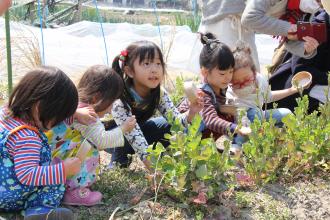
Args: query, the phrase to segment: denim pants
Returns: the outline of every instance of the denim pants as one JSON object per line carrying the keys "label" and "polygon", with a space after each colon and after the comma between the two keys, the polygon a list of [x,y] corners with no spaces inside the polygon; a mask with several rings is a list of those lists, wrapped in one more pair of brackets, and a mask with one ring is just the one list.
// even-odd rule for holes
{"label": "denim pants", "polygon": [[284,117],[287,115],[292,113],[290,109],[284,108],[271,109],[262,111],[260,109],[250,108],[247,112],[247,116],[252,123],[256,117],[260,120],[262,119],[262,115],[268,121],[270,118],[272,112],[272,117],[275,121],[275,125],[281,127],[283,126],[282,119]]}
{"label": "denim pants", "polygon": [[[261,120],[263,115],[267,121],[270,119],[271,112],[272,113],[272,117],[275,121],[275,125],[279,127],[282,127],[283,125],[282,118],[286,116],[287,115],[292,113],[290,109],[284,108],[271,109],[262,111],[260,109],[250,108],[247,111],[247,116],[251,123],[252,122],[253,122],[255,118],[259,118],[257,119]],[[247,141],[247,137],[238,134],[234,136],[233,144],[234,143],[240,145]]]}
{"label": "denim pants", "polygon": [[[168,140],[165,139],[164,136],[166,133],[170,133],[170,126],[167,121],[164,117],[158,117],[156,118],[152,118],[148,120],[143,123],[140,123],[139,125],[145,138],[149,145],[155,144],[158,142],[162,143],[166,148],[169,144]],[[128,155],[136,154],[134,150],[125,138],[125,142],[124,147],[120,147],[112,149],[107,149],[106,151],[112,154],[111,163],[110,162],[110,167],[112,166],[114,162],[119,163],[121,167],[127,167],[129,166],[131,162],[131,158],[128,157]],[[118,125],[113,125],[110,129],[117,126]]]}

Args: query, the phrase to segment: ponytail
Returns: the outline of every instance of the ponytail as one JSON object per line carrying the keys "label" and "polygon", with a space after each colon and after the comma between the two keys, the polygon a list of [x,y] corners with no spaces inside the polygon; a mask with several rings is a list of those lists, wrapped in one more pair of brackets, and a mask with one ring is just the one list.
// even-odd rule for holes
{"label": "ponytail", "polygon": [[215,41],[220,42],[220,41],[216,39],[216,38],[212,33],[208,32],[204,34],[202,33],[198,33],[200,34],[201,42],[203,45],[207,45]]}
{"label": "ponytail", "polygon": [[216,68],[220,70],[226,70],[234,67],[235,64],[233,55],[230,48],[226,45],[218,40],[213,34],[208,32],[204,34],[200,32],[201,42],[203,44],[203,48],[200,54],[199,61],[200,63],[200,67],[203,67],[209,70]]}
{"label": "ponytail", "polygon": [[112,69],[119,74],[122,79],[124,79],[124,73],[121,67],[120,66],[120,55],[117,55],[114,59],[112,65]]}

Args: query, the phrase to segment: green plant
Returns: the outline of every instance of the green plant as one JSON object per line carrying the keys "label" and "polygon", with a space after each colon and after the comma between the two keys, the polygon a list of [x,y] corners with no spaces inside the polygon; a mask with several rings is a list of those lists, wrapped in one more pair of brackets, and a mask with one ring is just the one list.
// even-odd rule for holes
{"label": "green plant", "polygon": [[330,145],[329,141],[330,127],[329,119],[330,115],[330,103],[328,102],[320,106],[319,111],[308,114],[308,96],[297,99],[298,105],[295,109],[294,114],[288,115],[281,120],[284,124],[283,128],[277,128],[273,119],[266,121],[255,120],[251,125],[252,133],[247,142],[243,146],[244,155],[242,160],[246,170],[255,182],[260,185],[277,180],[279,177],[287,181],[291,181],[301,174],[312,174],[319,170],[329,171],[330,165]]}
{"label": "green plant", "polygon": [[320,106],[319,112],[314,112],[310,114],[307,114],[308,106],[308,98],[306,96],[298,100],[299,105],[295,110],[295,115],[289,115],[283,119],[284,124],[286,125],[287,131],[286,139],[287,159],[284,169],[284,173],[289,177],[294,177],[302,173],[309,173],[320,169],[329,168],[330,156],[329,157],[330,149],[329,137],[330,131],[330,125],[329,121],[330,111],[330,103],[328,102]]}
{"label": "green plant", "polygon": [[[200,125],[201,120],[201,116],[196,116],[191,125],[188,127],[187,132],[183,132],[184,128],[178,118],[172,120],[171,134],[167,134],[166,138],[170,141],[170,145],[165,149],[163,145],[157,144],[155,149],[150,148],[148,158],[151,162],[154,169],[164,175],[163,184],[167,192],[172,196],[185,203],[205,204],[210,199],[214,198],[224,187],[224,185],[229,179],[226,175],[226,171],[232,167],[233,163],[229,156],[229,142],[225,142],[225,149],[223,153],[219,154],[213,139],[201,139],[201,135],[198,130]],[[174,118],[171,115],[167,118]]]}
{"label": "green plant", "polygon": [[181,14],[177,13],[176,15],[175,13],[175,21],[177,26],[181,26],[186,25],[190,28],[192,32],[197,32],[201,21],[201,16],[199,16],[199,15],[195,17],[192,15],[187,15],[185,16]]}
{"label": "green plant", "polygon": [[249,137],[249,139],[243,146],[243,150],[244,154],[242,160],[245,168],[248,174],[249,174],[256,184],[260,185],[268,182],[276,180],[278,170],[284,157],[282,145],[283,141],[283,130],[275,126],[275,121],[270,117],[270,121],[262,120],[254,120],[251,126],[252,133]]}
{"label": "green plant", "polygon": [[175,83],[175,88],[172,89],[174,89],[170,96],[173,103],[176,105],[180,104],[180,103],[185,95],[184,94],[184,80],[182,76],[180,76],[176,78]]}

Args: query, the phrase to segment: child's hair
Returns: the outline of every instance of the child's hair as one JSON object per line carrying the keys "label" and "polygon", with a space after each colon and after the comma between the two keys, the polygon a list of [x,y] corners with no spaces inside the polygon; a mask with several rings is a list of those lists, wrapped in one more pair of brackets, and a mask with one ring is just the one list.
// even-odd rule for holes
{"label": "child's hair", "polygon": [[79,100],[84,103],[94,104],[94,108],[95,112],[101,112],[107,109],[114,101],[120,97],[123,91],[123,81],[119,75],[115,71],[109,67],[102,65],[94,65],[87,69],[80,80],[77,87],[79,96]]}
{"label": "child's hair", "polygon": [[238,40],[237,45],[233,52],[234,57],[235,61],[235,65],[234,70],[240,69],[241,68],[250,67],[253,72],[256,73],[256,67],[254,63],[253,59],[251,55],[251,50],[249,46],[244,42],[243,41],[239,41]]}
{"label": "child's hair", "polygon": [[200,66],[210,70],[217,68],[220,70],[226,70],[230,68],[233,68],[235,64],[234,58],[231,50],[228,46],[216,39],[214,35],[213,34],[208,32],[207,34],[200,33],[201,37],[201,42],[203,45],[202,51],[201,51],[199,60],[200,64]]}
{"label": "child's hair", "polygon": [[29,72],[23,77],[13,91],[9,98],[8,107],[12,116],[20,118],[28,122],[33,122],[33,109],[37,103],[39,118],[42,124],[46,125],[51,121],[53,126],[73,115],[76,110],[78,103],[78,94],[75,85],[65,73],[56,67],[43,66]]}
{"label": "child's hair", "polygon": [[155,43],[148,41],[138,41],[129,45],[120,55],[116,56],[112,64],[112,68],[124,79],[124,92],[121,98],[126,107],[131,106],[133,114],[137,116],[137,121],[143,121],[149,119],[153,115],[155,110],[159,103],[160,99],[160,85],[156,88],[151,90],[150,95],[141,103],[136,103],[129,90],[133,85],[134,79],[130,77],[124,73],[124,69],[126,66],[134,71],[134,62],[138,59],[139,63],[141,63],[145,60],[153,60],[158,53],[163,70],[164,75],[165,73],[165,65],[162,53],[159,47]]}

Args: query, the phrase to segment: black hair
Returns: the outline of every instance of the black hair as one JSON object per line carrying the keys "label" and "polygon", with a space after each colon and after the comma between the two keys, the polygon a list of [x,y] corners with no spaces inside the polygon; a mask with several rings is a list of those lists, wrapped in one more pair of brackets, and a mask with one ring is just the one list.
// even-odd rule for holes
{"label": "black hair", "polygon": [[34,122],[33,115],[33,108],[35,104],[38,104],[39,119],[45,128],[51,121],[53,126],[71,116],[75,113],[78,103],[78,94],[75,85],[65,73],[56,67],[43,66],[29,72],[23,77],[13,91],[9,98],[8,107],[12,116],[17,117],[31,123]]}
{"label": "black hair", "polygon": [[235,63],[233,55],[231,49],[225,44],[216,39],[214,35],[213,34],[208,32],[204,34],[200,32],[201,38],[201,42],[203,45],[202,51],[201,51],[199,59],[200,66],[205,68],[209,70],[216,68],[220,70],[227,70],[234,67]]}
{"label": "black hair", "polygon": [[124,81],[124,92],[121,98],[126,108],[131,108],[132,112],[136,117],[138,122],[145,121],[149,119],[154,113],[156,109],[159,104],[160,98],[160,85],[154,89],[152,89],[148,97],[146,97],[142,103],[136,103],[129,90],[133,85],[133,78],[130,77],[123,71],[126,66],[134,71],[134,62],[137,58],[140,64],[145,60],[153,60],[158,53],[163,70],[164,75],[165,73],[165,65],[162,53],[159,47],[155,43],[148,41],[138,41],[129,45],[125,50],[125,56],[121,55],[116,56],[112,64],[112,68],[119,74]]}
{"label": "black hair", "polygon": [[[122,95],[123,89],[123,81],[119,75],[111,68],[103,65],[95,65],[88,68],[83,75],[80,80],[77,87],[80,101],[86,103],[91,103],[94,101],[97,103],[93,103],[95,112],[101,112],[105,110],[117,99]],[[96,96],[96,100],[92,99]]]}

